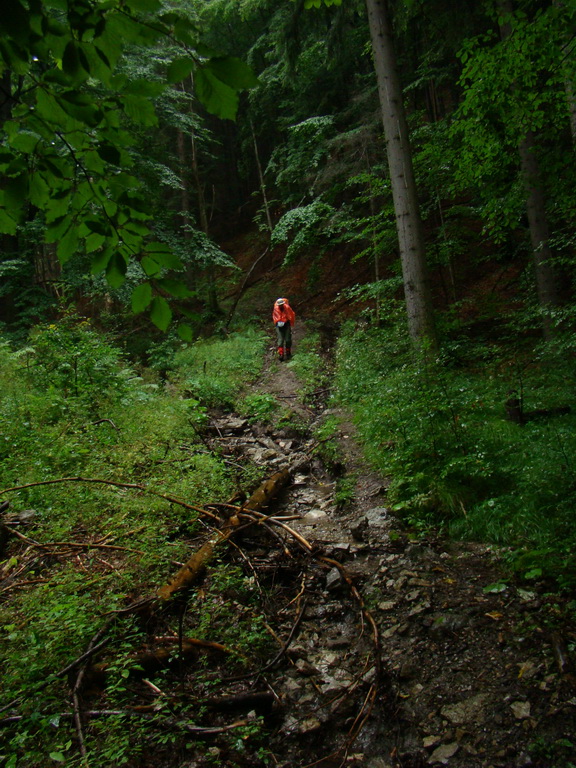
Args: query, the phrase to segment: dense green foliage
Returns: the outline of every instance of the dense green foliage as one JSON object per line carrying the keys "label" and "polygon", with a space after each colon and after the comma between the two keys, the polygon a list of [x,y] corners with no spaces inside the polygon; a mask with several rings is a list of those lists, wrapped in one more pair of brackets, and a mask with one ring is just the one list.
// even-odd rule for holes
{"label": "dense green foliage", "polygon": [[[201,524],[195,511],[168,501],[166,495],[195,506],[229,498],[238,487],[250,492],[260,477],[260,469],[249,464],[231,467],[216,453],[210,453],[201,438],[208,404],[224,407],[241,400],[244,384],[258,373],[262,356],[262,334],[251,331],[231,335],[227,341],[198,343],[177,353],[169,385],[162,387],[153,375],[138,376],[115,345],[96,332],[89,322],[70,317],[60,323],[34,328],[27,347],[15,352],[4,342],[0,348],[0,419],[2,426],[0,485],[11,509],[5,516],[29,545],[6,558],[7,533],[1,530],[3,593],[0,607],[2,687],[0,709],[17,700],[21,719],[12,725],[4,724],[0,759],[5,766],[45,766],[51,761],[77,764],[73,721],[65,715],[68,687],[67,677],[56,674],[85,651],[90,639],[133,599],[150,597],[174,573],[174,562],[188,559]],[[233,644],[238,653],[256,654],[267,642],[250,582],[238,568],[223,561],[212,573],[197,601],[202,610],[189,610],[184,629],[189,636]],[[132,697],[130,675],[137,666],[131,655],[145,642],[151,628],[131,612],[112,621],[107,651],[106,709],[121,710]],[[127,764],[141,753],[140,729],[154,727],[149,721],[126,728],[125,715],[111,715],[90,730],[87,752],[97,751],[99,767]],[[164,635],[178,626],[178,618],[166,610]],[[239,617],[222,595],[233,590],[235,605],[245,605]],[[12,578],[25,573],[25,589],[10,588]],[[161,707],[154,715],[160,722],[166,714]],[[176,732],[167,734],[170,743],[177,738]],[[163,685],[161,672],[155,682]]]}
{"label": "dense green foliage", "polygon": [[[164,160],[155,163],[143,133],[158,126],[160,113],[166,125],[190,132],[199,128],[184,103],[175,108],[176,97],[165,96],[168,86],[180,84],[194,73],[196,95],[209,112],[231,120],[236,114],[240,90],[256,85],[255,77],[243,62],[200,47],[198,27],[188,9],[179,10],[157,0],[100,3],[47,0],[24,4],[16,0],[7,0],[1,20],[0,75],[2,79],[2,111],[0,115],[0,171],[5,179],[0,192],[0,232],[20,238],[20,247],[13,243],[7,248],[17,250],[26,242],[22,226],[37,217],[46,243],[52,244],[59,263],[82,259],[94,275],[103,273],[112,289],[122,286],[132,263],[138,277],[131,297],[134,312],[149,310],[153,324],[165,331],[173,315],[166,296],[185,299],[195,294],[182,278],[170,273],[183,271],[192,254],[200,264],[210,251],[204,246],[188,248],[188,259],[182,257],[154,218],[159,206],[149,204],[150,183],[179,188],[181,184]],[[191,329],[185,323],[179,327],[182,337],[190,339]],[[147,48],[154,55],[145,61],[142,51]]]}
{"label": "dense green foliage", "polygon": [[[544,575],[572,587],[576,579],[571,554],[576,543],[573,521],[575,494],[573,457],[576,447],[573,340],[571,336],[554,346],[516,347],[514,358],[497,346],[463,338],[439,359],[416,358],[396,324],[386,327],[347,328],[338,348],[337,383],[338,399],[353,409],[368,456],[381,472],[390,476],[389,504],[417,529],[437,526],[454,536],[492,542],[517,550],[516,561],[523,574]],[[512,397],[521,398],[527,423],[519,424],[507,418],[505,404]]]}

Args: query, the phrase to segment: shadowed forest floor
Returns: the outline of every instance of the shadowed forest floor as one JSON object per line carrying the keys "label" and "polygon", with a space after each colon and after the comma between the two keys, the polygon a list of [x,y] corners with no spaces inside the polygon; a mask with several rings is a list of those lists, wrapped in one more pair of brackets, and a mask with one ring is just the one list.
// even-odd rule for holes
{"label": "shadowed forest floor", "polygon": [[[576,687],[570,660],[576,638],[574,626],[564,625],[563,635],[553,629],[567,610],[567,603],[541,585],[532,590],[518,587],[505,575],[498,549],[477,543],[447,541],[432,535],[418,536],[403,525],[386,507],[386,481],[367,467],[346,414],[324,406],[306,407],[298,397],[300,385],[289,364],[271,361],[257,386],[258,391],[272,393],[309,423],[305,440],[286,431],[262,436],[302,463],[274,512],[301,516],[290,525],[312,545],[313,558],[298,563],[300,620],[286,652],[288,662],[271,684],[282,700],[282,712],[272,747],[279,765],[354,765],[372,768],[414,768],[425,765],[448,765],[463,768],[481,767],[568,766],[574,751],[572,734],[576,731]],[[335,438],[341,460],[331,473],[310,449],[310,431],[327,416],[336,417],[341,425]],[[336,500],[338,481],[343,474],[354,483],[345,505]],[[303,328],[299,326],[295,342],[295,361]]]}
{"label": "shadowed forest floor", "polygon": [[[505,569],[504,552],[481,543],[448,541],[436,533],[412,530],[388,509],[387,480],[368,467],[349,415],[330,403],[330,332],[323,333],[322,384],[315,388],[303,383],[302,364],[312,357],[307,322],[297,320],[292,361],[278,363],[271,333],[265,363],[250,393],[259,403],[280,402],[282,416],[270,420],[212,409],[193,428],[200,459],[216,456],[241,477],[246,469],[278,480],[266,506],[251,516],[250,498],[214,499],[198,508],[200,524],[181,511],[187,504],[162,493],[165,535],[179,558],[135,579],[113,610],[80,628],[82,656],[66,647],[58,658],[63,664],[23,693],[14,689],[0,717],[5,734],[36,713],[30,691],[51,692],[40,708],[50,733],[67,727],[70,765],[80,765],[84,738],[92,751],[86,764],[95,768],[115,762],[98,752],[100,733],[116,724],[111,749],[129,743],[129,768],[204,768],[208,766],[302,768],[312,767],[413,768],[446,764],[455,768],[569,768],[573,766],[576,690],[572,661],[576,639],[573,605],[539,580],[529,589],[514,582]],[[48,584],[58,569],[77,570],[72,598],[88,578],[90,584],[124,571],[131,557],[157,556],[157,541],[141,543],[133,520],[103,535],[100,508],[95,529],[65,524],[65,539],[47,542],[42,529],[30,539],[27,513],[7,510],[1,530],[7,558],[0,589],[7,605],[39,584]],[[171,600],[160,599],[167,570],[186,569],[201,552],[206,558],[196,580]],[[22,627],[48,621],[44,605],[28,602],[37,613],[22,610]],[[181,438],[174,444],[178,454],[190,451],[191,446]],[[238,528],[231,537],[220,537],[235,517]],[[117,492],[147,490],[142,484],[126,484]],[[71,477],[50,482],[110,482]],[[181,405],[190,396],[174,390]],[[43,763],[31,760],[21,765],[36,768]],[[39,645],[38,664],[48,654]],[[159,459],[166,468],[167,447]]]}

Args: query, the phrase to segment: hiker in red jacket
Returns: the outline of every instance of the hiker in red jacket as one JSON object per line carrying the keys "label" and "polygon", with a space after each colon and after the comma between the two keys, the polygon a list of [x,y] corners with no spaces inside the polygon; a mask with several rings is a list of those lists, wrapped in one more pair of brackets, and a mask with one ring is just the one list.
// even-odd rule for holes
{"label": "hiker in red jacket", "polygon": [[280,361],[291,358],[292,335],[291,330],[295,320],[295,315],[286,298],[278,298],[274,305],[272,317],[277,332],[278,356]]}

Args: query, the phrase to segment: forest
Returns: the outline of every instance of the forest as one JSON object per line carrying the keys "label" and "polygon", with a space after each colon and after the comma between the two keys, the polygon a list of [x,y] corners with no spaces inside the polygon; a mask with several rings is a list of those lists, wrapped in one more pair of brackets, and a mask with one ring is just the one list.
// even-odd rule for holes
{"label": "forest", "polygon": [[[576,0],[45,0],[0,0],[0,768],[80,767],[201,768],[205,766],[419,768],[447,764],[456,768],[576,767],[575,381],[576,371]],[[271,308],[283,296],[295,312],[293,358],[279,359]]]}

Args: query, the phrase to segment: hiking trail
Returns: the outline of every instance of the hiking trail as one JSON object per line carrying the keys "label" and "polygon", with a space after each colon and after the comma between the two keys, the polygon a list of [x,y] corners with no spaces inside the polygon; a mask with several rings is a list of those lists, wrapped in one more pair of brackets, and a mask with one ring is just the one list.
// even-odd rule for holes
{"label": "hiking trail", "polygon": [[[301,400],[300,383],[292,369],[306,325],[299,323],[295,330],[294,360],[278,364],[271,345],[268,361],[254,391],[275,395],[294,415],[301,428],[250,426],[246,420],[224,416],[216,424],[219,433],[231,442],[234,451],[274,471],[289,464],[298,467],[274,507],[274,514],[293,518],[289,526],[311,544],[312,553],[272,552],[270,543],[254,543],[250,556],[257,571],[259,561],[263,579],[283,580],[294,597],[275,614],[284,633],[286,661],[266,676],[280,706],[270,747],[280,767],[352,765],[367,768],[415,768],[426,765],[448,765],[456,768],[552,766],[548,755],[571,750],[572,734],[576,732],[576,691],[569,658],[576,636],[573,625],[563,638],[551,629],[554,615],[563,610],[563,600],[538,583],[530,591],[504,576],[501,552],[489,545],[445,540],[437,535],[416,536],[387,509],[386,481],[366,465],[348,415],[319,401],[313,406]],[[313,430],[328,414],[339,418],[337,441],[342,464],[336,471],[354,480],[350,502],[341,507],[335,499],[337,477],[325,467],[314,451]]]}

